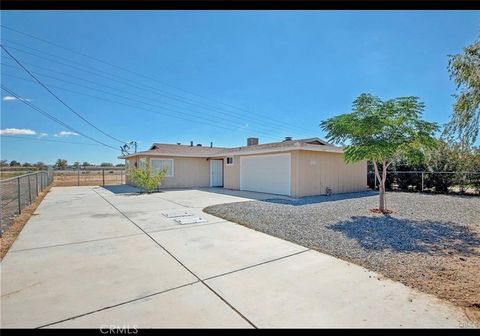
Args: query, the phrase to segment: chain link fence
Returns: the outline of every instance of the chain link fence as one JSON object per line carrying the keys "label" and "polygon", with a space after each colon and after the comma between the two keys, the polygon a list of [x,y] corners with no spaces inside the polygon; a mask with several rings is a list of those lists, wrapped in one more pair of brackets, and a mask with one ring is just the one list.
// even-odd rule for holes
{"label": "chain link fence", "polygon": [[0,236],[3,234],[4,230],[10,226],[14,218],[20,214],[22,210],[36,200],[37,196],[52,183],[53,177],[53,172],[41,171],[0,180],[0,201],[1,205],[0,218]]}
{"label": "chain link fence", "polygon": [[54,186],[86,186],[109,185],[114,185],[125,184],[125,167],[110,167],[106,168],[92,167],[82,167],[76,169],[68,168],[63,170],[57,169],[54,170]]}
{"label": "chain link fence", "polygon": [[[387,175],[386,186],[386,190],[399,191],[417,191],[437,193],[454,193],[463,194],[480,195],[480,172],[439,172],[417,171],[389,171]],[[378,182],[375,177],[375,173],[371,171],[368,174],[368,186],[373,189],[378,190]]]}

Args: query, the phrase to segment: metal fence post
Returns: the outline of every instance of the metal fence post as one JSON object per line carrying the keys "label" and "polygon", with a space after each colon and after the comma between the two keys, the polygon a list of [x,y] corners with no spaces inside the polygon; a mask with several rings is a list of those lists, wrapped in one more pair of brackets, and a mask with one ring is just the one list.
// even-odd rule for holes
{"label": "metal fence post", "polygon": [[423,193],[424,189],[424,173],[422,170],[421,181],[421,190]]}
{"label": "metal fence post", "polygon": [[123,184],[123,170],[120,171],[121,175],[120,173],[121,176],[121,179],[120,184]]}
{"label": "metal fence post", "polygon": [[21,193],[20,178],[17,178],[17,188],[18,204],[18,212],[20,215],[21,211]]}
{"label": "metal fence post", "polygon": [[38,182],[38,171],[35,175],[35,179],[36,183],[35,182],[36,188],[36,193],[37,197],[39,193]]}
{"label": "metal fence post", "polygon": [[80,186],[80,167],[78,167],[77,170],[77,186]]}
{"label": "metal fence post", "polygon": [[102,174],[103,186],[105,186],[105,171],[106,170],[102,169]]}
{"label": "metal fence post", "polygon": [[28,184],[29,196],[29,204],[33,203],[32,202],[31,187],[30,175],[27,176],[28,180]]}

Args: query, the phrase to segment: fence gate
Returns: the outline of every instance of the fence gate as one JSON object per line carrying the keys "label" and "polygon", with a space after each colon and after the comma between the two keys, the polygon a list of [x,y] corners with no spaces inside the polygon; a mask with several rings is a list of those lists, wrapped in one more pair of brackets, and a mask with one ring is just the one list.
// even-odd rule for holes
{"label": "fence gate", "polygon": [[54,186],[78,186],[119,185],[125,183],[125,167],[81,167],[76,169],[69,168],[64,170],[56,169],[53,172],[53,176]]}

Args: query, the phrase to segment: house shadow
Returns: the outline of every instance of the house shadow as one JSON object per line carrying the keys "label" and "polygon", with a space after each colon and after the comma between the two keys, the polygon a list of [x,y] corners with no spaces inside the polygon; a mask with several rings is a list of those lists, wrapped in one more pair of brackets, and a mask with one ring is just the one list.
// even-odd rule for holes
{"label": "house shadow", "polygon": [[368,197],[377,196],[378,192],[369,190],[369,191],[362,192],[342,193],[340,194],[324,195],[308,196],[296,199],[290,198],[273,198],[261,200],[264,202],[287,205],[298,206],[313,204],[317,204],[327,202],[332,202],[336,201],[352,199]]}
{"label": "house shadow", "polygon": [[372,251],[392,250],[398,252],[426,253],[430,255],[439,255],[458,254],[466,256],[480,255],[478,249],[480,246],[480,236],[475,232],[471,230],[467,227],[453,222],[445,222],[425,220],[414,220],[395,218],[388,216],[375,217],[359,216],[355,216],[349,220],[339,222],[329,226],[330,229],[343,234],[348,238],[356,240],[365,250]]}
{"label": "house shadow", "polygon": [[127,195],[128,196],[140,195],[141,193],[141,189],[137,187],[125,184],[121,185],[113,185],[99,186],[102,188],[111,192],[115,194]]}

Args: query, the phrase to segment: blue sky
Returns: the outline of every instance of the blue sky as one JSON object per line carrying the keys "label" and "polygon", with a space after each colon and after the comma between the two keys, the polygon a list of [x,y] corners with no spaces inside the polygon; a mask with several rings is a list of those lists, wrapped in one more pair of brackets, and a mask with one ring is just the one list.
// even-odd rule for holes
{"label": "blue sky", "polygon": [[[142,151],[153,142],[189,144],[191,140],[205,145],[228,146],[244,145],[248,136],[258,136],[263,143],[279,140],[286,136],[301,137],[324,136],[318,125],[321,120],[350,111],[352,101],[361,93],[368,92],[385,99],[408,95],[419,96],[426,104],[425,119],[443,124],[449,120],[455,87],[447,72],[448,55],[459,52],[480,34],[480,11],[1,11],[2,24],[78,52],[78,54],[2,28],[2,44],[53,90],[56,94],[100,129],[124,141],[137,140]],[[31,129],[35,134],[23,134],[21,138],[1,137],[1,159],[50,163],[62,157],[70,161],[117,162],[118,152],[77,135],[65,133],[68,129],[51,121],[18,100],[4,100],[9,94],[2,92],[1,111],[1,129]],[[2,84],[74,128],[106,144],[116,147],[120,144],[105,136],[80,119],[51,96],[2,52]],[[79,53],[134,71],[128,72],[84,56]]]}

